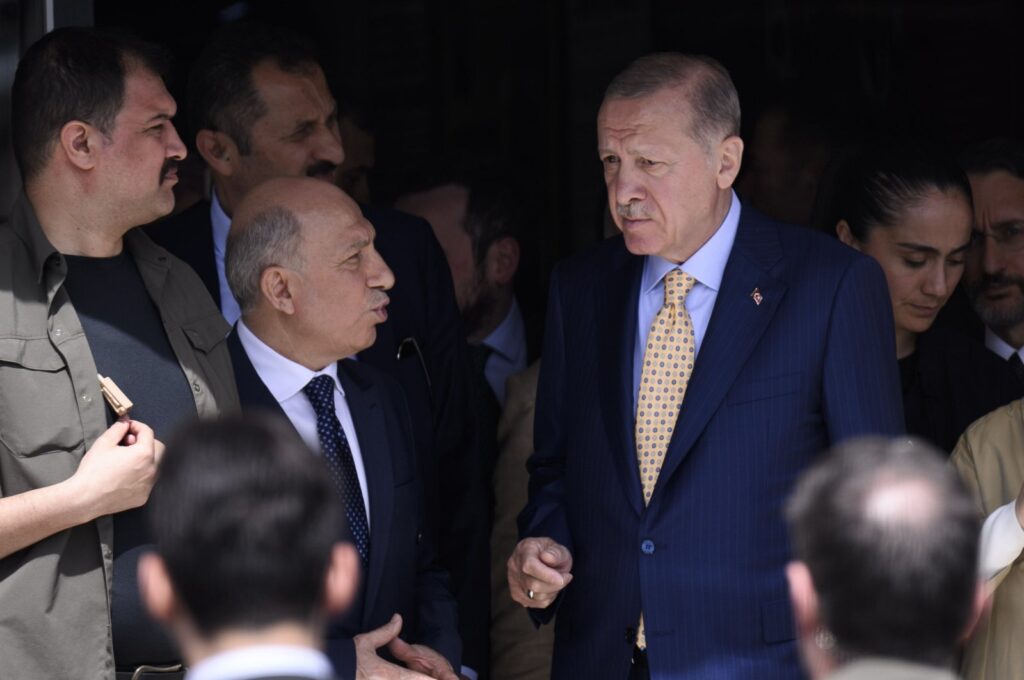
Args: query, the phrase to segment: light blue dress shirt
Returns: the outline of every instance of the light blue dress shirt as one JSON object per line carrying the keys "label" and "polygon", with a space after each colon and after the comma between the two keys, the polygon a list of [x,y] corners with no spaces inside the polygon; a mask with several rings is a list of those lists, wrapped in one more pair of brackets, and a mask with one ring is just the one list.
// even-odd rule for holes
{"label": "light blue dress shirt", "polygon": [[695,344],[698,355],[714,308],[726,265],[734,243],[740,217],[741,207],[738,197],[732,191],[730,208],[722,223],[711,237],[685,262],[678,264],[657,256],[651,255],[645,257],[638,304],[637,333],[634,349],[634,364],[633,381],[634,411],[642,373],[644,351],[650,329],[654,319],[664,302],[664,277],[670,270],[679,269],[695,278],[697,283],[686,298],[685,306],[690,316],[695,336]]}
{"label": "light blue dress shirt", "polygon": [[228,323],[232,325],[238,320],[241,315],[240,307],[229,286],[226,276],[225,264],[226,244],[230,228],[231,218],[227,216],[219,202],[216,191],[212,191],[210,213],[211,221],[214,253],[220,293],[220,305],[222,313]]}
{"label": "light blue dress shirt", "polygon": [[254,677],[287,676],[309,677],[318,680],[329,680],[334,677],[332,667],[327,657],[320,651],[305,647],[286,645],[261,645],[230,650],[210,657],[195,665],[187,674],[186,680],[243,680]]}
{"label": "light blue dress shirt", "polygon": [[492,352],[485,363],[484,370],[485,378],[493,391],[501,407],[504,408],[506,393],[506,381],[512,375],[526,369],[527,353],[524,321],[519,307],[514,297],[508,313],[501,323],[487,336],[483,339],[482,344],[490,348]]}

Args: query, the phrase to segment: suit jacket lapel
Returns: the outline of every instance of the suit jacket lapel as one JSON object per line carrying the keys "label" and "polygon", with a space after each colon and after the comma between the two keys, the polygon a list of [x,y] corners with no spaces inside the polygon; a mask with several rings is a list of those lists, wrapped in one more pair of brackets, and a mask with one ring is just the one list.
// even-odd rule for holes
{"label": "suit jacket lapel", "polygon": [[237,324],[228,336],[227,343],[232,362],[237,387],[241,404],[246,411],[255,408],[265,408],[270,409],[284,416],[284,413],[279,404],[256,372],[243,347],[238,336]]}
{"label": "suit jacket lapel", "polygon": [[[774,277],[771,271],[782,255],[776,227],[764,221],[745,206],[735,241],[726,266],[711,318],[692,373],[680,414],[652,499],[652,505],[667,481],[685,458],[716,411],[769,324],[786,290],[784,282]],[[755,288],[761,294],[760,304],[753,299]]]}
{"label": "suit jacket lapel", "polygon": [[392,466],[392,455],[387,436],[387,427],[379,394],[373,386],[359,378],[355,373],[347,368],[345,360],[339,363],[338,377],[343,387],[355,428],[366,474],[370,512],[370,556],[368,570],[365,579],[364,627],[369,625],[368,616],[374,609],[375,597],[379,590],[386,560],[393,518],[392,513],[394,501],[394,474]]}
{"label": "suit jacket lapel", "polygon": [[[603,422],[619,477],[624,483],[623,491],[638,516],[643,511],[642,490],[637,463],[634,430],[633,357],[636,334],[638,298],[643,266],[643,258],[630,255],[622,243],[615,252],[612,263],[604,278],[604,290],[599,302],[608,304],[603,312],[599,310],[599,366],[609,368],[608,379],[600,381]],[[623,317],[609,310],[623,310]]]}

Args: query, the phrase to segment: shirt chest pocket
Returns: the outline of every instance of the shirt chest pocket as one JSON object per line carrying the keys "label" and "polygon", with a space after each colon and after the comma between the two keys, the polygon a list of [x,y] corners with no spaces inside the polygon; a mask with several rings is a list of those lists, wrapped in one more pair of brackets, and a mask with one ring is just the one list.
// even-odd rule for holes
{"label": "shirt chest pocket", "polygon": [[46,338],[36,339],[0,338],[0,442],[16,457],[28,457],[55,450],[71,451],[83,443],[84,435],[73,385],[62,357]]}

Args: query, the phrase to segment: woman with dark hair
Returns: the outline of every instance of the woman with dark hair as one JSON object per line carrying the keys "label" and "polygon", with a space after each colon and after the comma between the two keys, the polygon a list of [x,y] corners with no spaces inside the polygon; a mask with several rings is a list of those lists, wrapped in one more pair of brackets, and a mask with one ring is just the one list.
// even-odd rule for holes
{"label": "woman with dark hair", "polygon": [[887,279],[894,316],[896,353],[902,381],[905,418],[908,433],[922,437],[949,452],[960,435],[973,420],[1015,398],[1005,368],[979,344],[948,330],[932,328],[932,324],[960,280],[972,235],[971,187],[965,174],[951,157],[932,147],[915,144],[877,146],[852,157],[836,178],[831,214],[837,235],[846,244],[874,258],[881,266]]}

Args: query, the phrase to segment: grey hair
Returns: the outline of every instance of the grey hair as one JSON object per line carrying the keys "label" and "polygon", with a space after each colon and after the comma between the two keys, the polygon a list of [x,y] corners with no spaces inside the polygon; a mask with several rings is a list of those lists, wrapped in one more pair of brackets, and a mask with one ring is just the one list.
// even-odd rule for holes
{"label": "grey hair", "polygon": [[233,224],[228,238],[225,260],[226,276],[230,287],[243,313],[253,311],[260,297],[260,279],[264,270],[271,266],[282,265],[297,267],[303,264],[298,250],[301,232],[301,222],[291,210],[278,206],[272,206],[257,213],[240,224]]}
{"label": "grey hair", "polygon": [[693,113],[690,133],[693,138],[707,146],[717,141],[716,136],[725,137],[739,135],[741,122],[740,102],[736,88],[728,72],[719,61],[704,55],[691,55],[672,52],[663,52],[643,56],[633,61],[611,81],[605,92],[605,100],[617,98],[624,99],[642,98],[668,88],[684,86],[687,90],[687,99]]}

